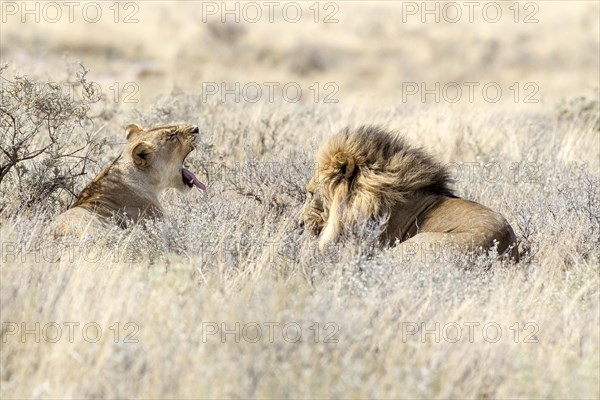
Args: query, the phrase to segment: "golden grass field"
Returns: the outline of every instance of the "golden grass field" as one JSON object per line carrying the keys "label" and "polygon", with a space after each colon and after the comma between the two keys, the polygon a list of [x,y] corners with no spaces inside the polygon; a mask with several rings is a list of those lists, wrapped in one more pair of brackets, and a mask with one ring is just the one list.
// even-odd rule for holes
{"label": "golden grass field", "polygon": [[[0,398],[600,398],[600,318],[599,275],[600,216],[599,3],[592,1],[482,2],[469,13],[468,2],[427,2],[439,15],[423,13],[423,2],[278,2],[270,22],[268,3],[184,1],[77,2],[70,22],[67,4],[46,2],[0,2],[0,76],[2,83],[0,165],[7,163],[11,147],[11,118],[17,115],[24,130],[36,124],[42,127],[30,147],[42,146],[52,128],[64,147],[85,145],[70,162],[56,161],[56,146],[12,169],[0,183],[0,313],[2,338],[0,356]],[[322,141],[343,127],[376,124],[402,132],[411,143],[422,146],[451,168],[458,194],[501,212],[515,229],[522,260],[515,265],[491,256],[443,258],[423,253],[406,260],[393,249],[378,249],[369,234],[320,253],[315,239],[298,226],[305,186],[314,169],[314,153]],[[185,162],[208,187],[208,192],[168,193],[162,198],[166,217],[146,225],[58,244],[42,232],[52,219],[67,208],[76,193],[121,151],[126,124],[154,125],[186,122],[201,126],[201,144]],[[74,81],[82,63],[103,94],[80,113],[71,107],[81,101],[81,84],[64,103],[23,91],[23,78],[42,87]],[[83,174],[67,180],[58,179],[72,165],[90,159]]]}

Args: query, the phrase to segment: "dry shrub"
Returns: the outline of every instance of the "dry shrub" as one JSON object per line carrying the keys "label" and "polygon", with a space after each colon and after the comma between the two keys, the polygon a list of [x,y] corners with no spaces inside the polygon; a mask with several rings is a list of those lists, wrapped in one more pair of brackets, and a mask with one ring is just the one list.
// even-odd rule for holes
{"label": "dry shrub", "polygon": [[1,87],[0,92],[1,103],[0,108],[0,187],[4,195],[0,201],[0,212],[6,208],[13,211],[42,204],[46,206],[56,203],[60,208],[67,206],[76,194],[76,187],[87,178],[87,172],[97,161],[100,154],[105,150],[106,142],[98,136],[100,117],[92,115],[93,105],[101,105],[101,97],[95,84],[86,79],[87,71],[83,66],[71,76],[65,81],[59,83],[35,81],[24,76],[16,76],[10,79],[4,77],[0,68]]}

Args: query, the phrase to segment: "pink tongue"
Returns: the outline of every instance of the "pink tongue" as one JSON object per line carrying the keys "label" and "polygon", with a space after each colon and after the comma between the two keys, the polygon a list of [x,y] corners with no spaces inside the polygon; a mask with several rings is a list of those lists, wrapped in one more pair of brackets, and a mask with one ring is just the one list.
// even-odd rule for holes
{"label": "pink tongue", "polygon": [[182,168],[182,172],[184,179],[187,182],[185,183],[190,182],[199,189],[202,190],[206,190],[206,188],[204,184],[200,182],[192,172],[185,168]]}

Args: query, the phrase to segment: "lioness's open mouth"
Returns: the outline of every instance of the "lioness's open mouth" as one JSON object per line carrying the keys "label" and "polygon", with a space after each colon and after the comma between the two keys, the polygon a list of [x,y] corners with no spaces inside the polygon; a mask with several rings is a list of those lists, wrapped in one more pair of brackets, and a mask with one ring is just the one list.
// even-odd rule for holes
{"label": "lioness's open mouth", "polygon": [[182,178],[184,183],[191,188],[191,187],[195,187],[194,186],[200,190],[206,190],[206,188],[204,184],[198,180],[196,176],[190,171],[182,166]]}

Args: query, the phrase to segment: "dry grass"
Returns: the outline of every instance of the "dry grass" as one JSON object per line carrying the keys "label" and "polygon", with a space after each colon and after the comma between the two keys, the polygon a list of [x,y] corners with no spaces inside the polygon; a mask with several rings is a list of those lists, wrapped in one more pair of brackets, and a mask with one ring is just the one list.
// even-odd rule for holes
{"label": "dry grass", "polygon": [[[238,30],[203,24],[183,24],[193,17],[194,2],[177,11],[165,4],[139,8],[145,23],[115,27],[115,34],[127,33],[132,41],[122,45],[98,25],[91,28],[87,42],[75,34],[83,26],[59,24],[45,36],[44,23],[20,30],[20,23],[2,25],[2,62],[11,62],[8,72],[21,71],[43,80],[63,80],[60,56],[67,49],[83,60],[99,80],[138,81],[142,106],[132,110],[128,104],[105,104],[104,113],[89,115],[95,126],[73,132],[100,131],[110,143],[124,142],[119,126],[134,121],[146,126],[176,122],[197,122],[203,130],[202,145],[187,161],[211,189],[205,194],[165,194],[166,218],[150,225],[65,244],[59,260],[54,255],[60,249],[39,233],[63,205],[43,199],[24,208],[13,179],[2,180],[0,299],[2,334],[0,358],[0,397],[14,398],[600,398],[599,264],[600,220],[597,70],[598,21],[587,21],[599,7],[586,1],[570,5],[540,2],[540,24],[504,30],[509,24],[401,24],[397,6],[384,5],[340,7],[340,24],[252,24]],[[501,212],[515,229],[523,256],[516,266],[485,256],[433,260],[427,256],[405,261],[394,249],[374,249],[368,236],[321,255],[314,239],[297,226],[304,186],[312,171],[315,146],[342,127],[373,123],[403,131],[409,141],[422,145],[454,168],[458,193]],[[463,79],[467,81],[527,82],[532,76],[540,86],[540,103],[533,105],[508,101],[447,104],[401,103],[397,90],[401,80],[453,81]],[[254,81],[339,82],[340,103],[235,102],[203,101],[199,84],[210,81]],[[87,172],[90,179],[118,150],[97,153],[100,163]],[[157,74],[132,71],[144,61],[156,64]],[[491,61],[483,56],[493,40],[499,48]],[[56,323],[63,334],[54,343]],[[559,102],[562,96],[584,100]],[[98,342],[94,325],[103,329]],[[34,56],[46,50],[44,62]],[[378,11],[388,12],[382,24]],[[174,82],[185,89],[169,90]],[[71,340],[68,323],[75,323]],[[255,340],[258,325],[263,335]],[[295,341],[298,326],[303,336]]]}

